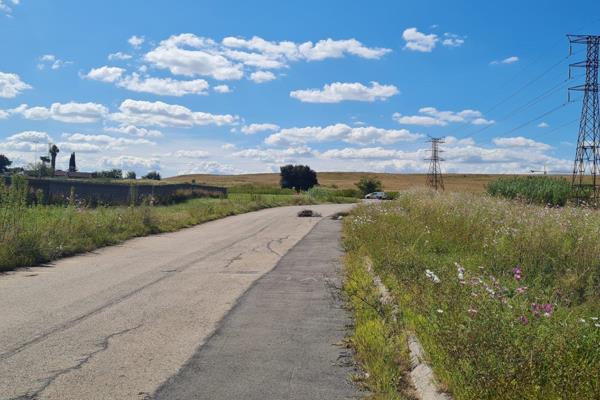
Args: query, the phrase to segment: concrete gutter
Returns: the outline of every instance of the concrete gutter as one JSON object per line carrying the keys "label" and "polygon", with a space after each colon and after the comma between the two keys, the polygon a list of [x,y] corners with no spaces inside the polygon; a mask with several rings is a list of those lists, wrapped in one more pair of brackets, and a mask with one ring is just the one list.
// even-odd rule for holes
{"label": "concrete gutter", "polygon": [[[443,392],[438,389],[434,373],[429,364],[427,365],[425,351],[415,334],[411,333],[408,336],[408,344],[410,355],[412,369],[410,373],[411,380],[418,398],[422,400],[450,400],[453,398],[448,394]],[[389,291],[380,278],[374,271],[371,260],[367,257],[365,260],[365,266],[367,270],[371,275],[374,283],[379,293],[379,300],[382,305],[393,304],[393,296]],[[394,305],[393,314],[393,318],[396,318],[397,310]]]}

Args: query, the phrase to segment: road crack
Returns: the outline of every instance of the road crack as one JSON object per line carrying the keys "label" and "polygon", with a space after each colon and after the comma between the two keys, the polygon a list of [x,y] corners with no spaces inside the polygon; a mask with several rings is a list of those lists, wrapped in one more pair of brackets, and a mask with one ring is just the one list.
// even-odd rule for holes
{"label": "road crack", "polygon": [[67,368],[56,371],[54,374],[46,378],[42,386],[36,390],[9,400],[34,400],[60,377],[69,373],[80,369],[92,359],[96,355],[107,350],[110,345],[110,340],[116,337],[123,335],[140,328],[144,324],[140,324],[134,327],[121,330],[113,333],[103,338],[98,344],[99,348],[82,357],[75,365]]}

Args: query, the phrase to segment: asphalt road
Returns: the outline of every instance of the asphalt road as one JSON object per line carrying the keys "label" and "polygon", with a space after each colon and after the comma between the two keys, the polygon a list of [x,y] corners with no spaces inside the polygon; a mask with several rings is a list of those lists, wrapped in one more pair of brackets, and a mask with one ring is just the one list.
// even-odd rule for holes
{"label": "asphalt road", "polygon": [[[210,355],[214,370],[225,374],[233,392],[241,379],[259,384],[252,376],[243,377],[223,367],[235,367],[238,357],[240,370],[250,367],[266,373],[264,382],[276,382],[264,369],[267,365],[278,368],[293,367],[285,382],[290,398],[323,398],[302,395],[301,389],[288,386],[307,382],[313,369],[327,386],[332,399],[352,395],[345,382],[347,371],[334,365],[340,362],[327,357],[343,354],[343,349],[331,345],[343,337],[344,314],[325,287],[324,275],[331,279],[339,252],[337,222],[326,220],[301,241],[319,222],[320,218],[298,218],[295,213],[303,207],[284,207],[230,217],[174,233],[130,240],[119,246],[108,247],[89,254],[63,259],[50,266],[18,271],[0,276],[0,399],[127,399],[168,398],[233,398],[213,387],[214,396],[199,394],[192,384],[207,377],[190,373]],[[233,341],[230,330],[241,322],[246,323],[240,328],[249,332],[248,340],[261,344],[242,352],[240,337]],[[323,354],[315,358],[298,357],[297,344],[308,338],[313,345],[306,348]],[[342,205],[310,206],[325,216],[350,207]],[[173,381],[189,385],[188,397],[173,392]],[[246,319],[240,312],[260,305],[267,308],[254,311],[255,318]],[[276,357],[284,361],[265,364],[265,358],[252,362],[252,349],[255,356]],[[213,346],[220,341],[224,354],[220,359]],[[279,270],[288,271],[290,282],[281,279]],[[278,323],[287,314],[302,317]],[[330,260],[317,263],[312,252]],[[261,398],[279,398],[283,388],[277,388],[275,397],[266,395]],[[329,373],[323,370],[323,363],[330,363]],[[276,332],[289,334],[277,339]],[[307,284],[307,293],[302,293],[303,284]],[[295,250],[282,258],[293,246]],[[284,360],[287,347],[289,360]],[[316,314],[309,311],[315,305]]]}

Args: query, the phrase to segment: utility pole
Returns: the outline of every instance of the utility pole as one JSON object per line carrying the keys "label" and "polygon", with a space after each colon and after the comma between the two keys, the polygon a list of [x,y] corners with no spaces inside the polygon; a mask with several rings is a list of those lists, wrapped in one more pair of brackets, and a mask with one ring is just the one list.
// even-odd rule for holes
{"label": "utility pole", "polygon": [[[569,75],[571,75],[571,67],[584,67],[586,71],[585,78],[585,84],[569,88],[571,90],[583,92],[583,98],[576,154],[573,171],[572,184],[578,204],[585,196],[590,195],[592,203],[597,204],[599,195],[599,182],[597,176],[600,171],[600,148],[598,74],[599,60],[600,36],[586,35],[567,35],[570,45],[570,55],[572,51],[572,44],[586,44],[586,60],[569,65]],[[586,179],[587,174],[591,176],[591,180]]]}
{"label": "utility pole", "polygon": [[444,190],[444,186],[442,173],[440,165],[440,161],[444,161],[439,157],[439,153],[444,152],[439,149],[439,144],[445,143],[443,138],[437,138],[431,137],[429,141],[427,141],[431,143],[431,158],[426,160],[430,161],[429,171],[427,175],[427,185],[435,190]]}

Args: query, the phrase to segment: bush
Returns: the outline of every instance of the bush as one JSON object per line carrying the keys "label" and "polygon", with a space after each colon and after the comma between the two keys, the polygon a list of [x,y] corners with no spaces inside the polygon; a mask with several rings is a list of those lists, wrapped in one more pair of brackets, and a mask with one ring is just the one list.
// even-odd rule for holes
{"label": "bush", "polygon": [[152,172],[149,172],[145,175],[141,178],[143,179],[154,180],[161,180],[161,176],[159,172],[155,171],[150,171]]}
{"label": "bush", "polygon": [[532,203],[556,206],[565,206],[572,196],[572,189],[571,184],[566,178],[558,178],[543,176],[518,176],[512,177],[500,178],[489,183],[487,187],[487,192],[494,196],[499,196],[511,199],[517,199]]}
{"label": "bush", "polygon": [[370,177],[366,176],[361,178],[359,182],[355,184],[362,194],[362,196],[375,192],[382,191],[382,184],[380,180],[374,177]]}

